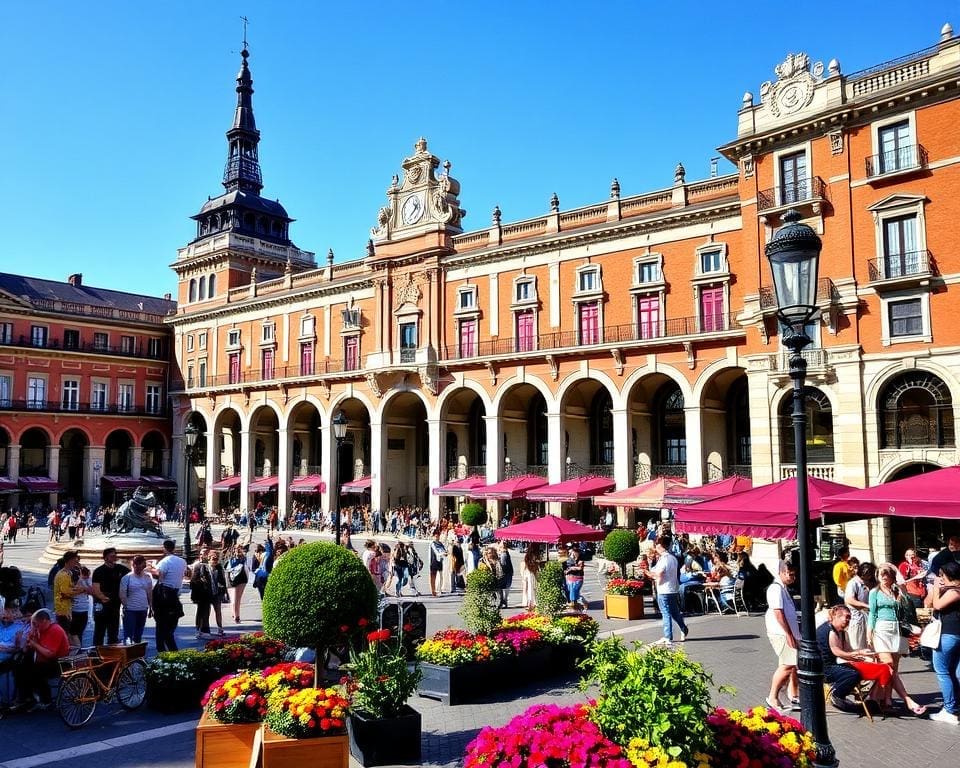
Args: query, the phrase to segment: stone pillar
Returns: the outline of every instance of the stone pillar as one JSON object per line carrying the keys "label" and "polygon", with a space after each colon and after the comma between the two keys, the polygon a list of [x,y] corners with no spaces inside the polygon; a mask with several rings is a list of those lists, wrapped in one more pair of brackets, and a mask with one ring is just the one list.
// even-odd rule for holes
{"label": "stone pillar", "polygon": [[251,433],[246,430],[240,432],[241,447],[240,454],[240,475],[241,479],[240,488],[239,502],[241,510],[252,511],[249,487],[253,473],[253,467],[252,465],[254,456],[251,447]]}
{"label": "stone pillar", "polygon": [[21,446],[18,444],[11,444],[8,446],[7,461],[7,477],[15,482],[19,477],[20,453]]}
{"label": "stone pillar", "polygon": [[171,461],[171,448],[164,448],[161,453],[161,457],[160,476],[166,478],[172,478],[171,474],[172,470]]}
{"label": "stone pillar", "polygon": [[169,454],[170,466],[165,468],[165,476],[174,480],[177,484],[176,502],[186,506],[186,489],[185,482],[186,462],[184,452],[184,438],[180,435],[174,435],[171,441],[171,448],[164,454]]}
{"label": "stone pillar", "polygon": [[100,484],[100,479],[104,473],[105,469],[105,446],[90,446],[84,450],[86,455],[85,470],[86,473],[85,484],[89,489],[87,496],[94,506],[100,506],[102,499]]}
{"label": "stone pillar", "polygon": [[[48,475],[51,480],[58,481],[60,473],[59,461],[60,461],[60,445],[50,445],[47,449],[47,467]],[[58,499],[58,494],[52,492],[49,496],[49,505],[56,506]]]}
{"label": "stone pillar", "polygon": [[427,419],[428,435],[428,447],[429,462],[428,473],[428,483],[430,494],[428,502],[432,522],[439,522],[440,497],[432,492],[442,484],[444,480],[443,474],[444,470],[445,448],[442,438],[442,432],[443,422],[439,419]]}
{"label": "stone pillar", "polygon": [[277,500],[278,514],[282,517],[286,515],[289,507],[289,487],[292,477],[291,457],[292,453],[292,437],[286,428],[277,429],[278,448],[278,462],[277,473],[278,477]]}
{"label": "stone pillar", "polygon": [[614,477],[617,489],[620,490],[631,486],[634,474],[629,416],[627,408],[626,409],[612,410],[614,447]]}
{"label": "stone pillar", "polygon": [[547,418],[548,428],[548,454],[549,458],[548,473],[548,480],[551,485],[564,481],[565,461],[565,449],[563,435],[561,414],[550,411],[548,406]]}
{"label": "stone pillar", "polygon": [[205,484],[202,494],[205,504],[205,512],[219,513],[219,492],[214,491],[213,484],[220,479],[220,462],[219,443],[216,432],[212,430],[206,433],[206,444],[207,442],[205,473]]}
{"label": "stone pillar", "polygon": [[371,477],[370,498],[371,511],[378,510],[386,513],[387,507],[386,499],[387,491],[384,475],[384,466],[386,454],[386,444],[387,430],[383,422],[371,420],[370,424],[371,434],[370,443],[371,447],[370,466]]}
{"label": "stone pillar", "polygon": [[319,438],[321,442],[321,475],[326,485],[325,490],[321,492],[321,510],[331,510],[334,496],[337,490],[334,459],[336,451],[335,441],[328,417],[325,425],[319,429]]}
{"label": "stone pillar", "polygon": [[141,475],[142,461],[142,447],[133,447],[131,450],[131,465],[130,476],[134,478],[139,478]]}
{"label": "stone pillar", "polygon": [[703,485],[703,476],[704,462],[702,442],[702,409],[698,407],[686,407],[685,412],[685,427],[687,470],[687,486],[694,487]]}

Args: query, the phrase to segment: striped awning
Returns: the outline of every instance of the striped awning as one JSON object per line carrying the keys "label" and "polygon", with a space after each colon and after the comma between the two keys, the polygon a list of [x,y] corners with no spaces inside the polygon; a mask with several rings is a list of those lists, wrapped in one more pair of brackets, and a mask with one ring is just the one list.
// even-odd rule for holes
{"label": "striped awning", "polygon": [[326,489],[326,484],[320,475],[313,474],[295,478],[288,487],[291,492],[309,493],[323,493]]}
{"label": "striped awning", "polygon": [[222,479],[214,483],[212,487],[213,491],[229,491],[240,486],[241,482],[241,478],[239,474],[236,474]]}
{"label": "striped awning", "polygon": [[279,484],[279,479],[277,475],[273,475],[256,478],[249,483],[249,491],[259,493],[268,492],[277,488]]}

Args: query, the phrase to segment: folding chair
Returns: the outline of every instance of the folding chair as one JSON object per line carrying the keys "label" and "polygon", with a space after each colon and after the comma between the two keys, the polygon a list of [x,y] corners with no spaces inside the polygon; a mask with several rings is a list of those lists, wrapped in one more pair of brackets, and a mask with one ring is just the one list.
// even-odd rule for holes
{"label": "folding chair", "polygon": [[744,594],[745,579],[741,578],[736,578],[732,598],[732,604],[738,618],[741,614],[741,608],[743,613],[748,615],[749,611]]}
{"label": "folding chair", "polygon": [[[861,707],[865,715],[872,724],[873,722],[873,715],[868,705],[870,687],[872,682],[868,680],[861,680],[853,689],[850,694],[853,698],[857,705]],[[833,690],[832,684],[828,683],[824,683],[823,688],[825,700],[829,701],[830,696]]]}

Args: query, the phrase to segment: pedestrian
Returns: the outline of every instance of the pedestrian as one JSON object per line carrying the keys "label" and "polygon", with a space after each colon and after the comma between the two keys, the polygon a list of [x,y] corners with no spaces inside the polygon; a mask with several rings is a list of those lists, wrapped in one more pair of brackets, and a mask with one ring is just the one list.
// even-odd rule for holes
{"label": "pedestrian", "polygon": [[511,588],[514,574],[514,570],[512,561],[506,541],[502,540],[498,543],[498,553],[501,571],[500,596],[500,608],[508,608],[509,593]]}
{"label": "pedestrian", "polygon": [[917,556],[915,550],[911,548],[905,551],[904,561],[899,564],[898,569],[903,579],[903,586],[908,598],[913,604],[915,609],[922,608],[926,600],[927,594],[926,580],[927,572],[926,563]]}
{"label": "pedestrian", "polygon": [[788,709],[799,711],[799,693],[797,675],[797,652],[800,634],[794,600],[788,589],[797,576],[795,570],[789,562],[781,560],[777,577],[767,590],[767,610],[765,616],[766,633],[778,660],[778,665],[771,680],[770,690],[765,701],[767,707],[777,712],[786,708],[780,701],[780,691],[787,686],[789,700]]}
{"label": "pedestrian", "polygon": [[[438,528],[433,531],[433,539],[430,545],[430,552],[429,556],[430,568],[430,582],[431,594],[436,597],[438,594],[438,585],[439,587],[439,594],[443,594],[442,585],[442,574],[444,565],[444,561],[447,556],[447,552],[441,540],[441,530]],[[436,584],[439,577],[441,581],[440,585]]]}
{"label": "pedestrian", "polygon": [[673,624],[676,623],[680,630],[682,642],[686,640],[689,634],[689,629],[684,620],[679,594],[679,566],[677,558],[670,551],[672,537],[667,534],[662,534],[655,539],[654,550],[657,558],[652,566],[642,572],[656,584],[656,599],[662,618],[663,636],[657,643],[668,645],[673,643]]}
{"label": "pedestrian", "polygon": [[530,544],[525,552],[521,567],[522,593],[522,603],[526,610],[532,612],[536,607],[536,595],[539,572],[540,568],[539,549],[536,544]]}
{"label": "pedestrian", "polygon": [[73,597],[71,609],[71,624],[69,633],[72,645],[76,640],[76,645],[82,648],[84,645],[83,638],[89,619],[91,600],[91,595],[93,591],[91,572],[88,567],[80,565],[79,570],[79,577],[75,585],[76,588],[82,588],[83,592],[79,592]]}
{"label": "pedestrian", "polygon": [[831,600],[831,604],[835,604],[843,601],[846,587],[849,580],[856,574],[856,570],[849,564],[850,556],[849,548],[845,546],[837,551],[837,561],[834,566],[832,572],[832,577],[836,588],[835,597]]}
{"label": "pedestrian", "polygon": [[186,561],[175,553],[176,545],[173,540],[168,539],[163,542],[165,555],[157,565],[154,574],[157,578],[158,582],[154,590],[153,608],[156,625],[156,643],[158,652],[178,650],[175,634],[180,618],[185,614],[179,596],[185,576],[190,574],[190,569]]}
{"label": "pedestrian", "polygon": [[73,601],[76,596],[88,593],[85,589],[78,587],[79,572],[80,564],[79,553],[75,550],[69,550],[62,555],[63,565],[56,575],[53,582],[53,599],[55,620],[68,634],[72,634],[72,623]]}
{"label": "pedestrian", "polygon": [[408,568],[408,560],[405,545],[401,542],[397,542],[394,548],[391,560],[392,567],[396,581],[395,588],[395,593],[397,597],[401,597],[402,589],[408,582],[409,575]]}
{"label": "pedestrian", "polygon": [[932,607],[938,612],[941,625],[940,645],[933,651],[933,665],[942,694],[943,706],[941,710],[931,716],[930,719],[957,725],[960,712],[960,563],[948,561],[941,567],[938,578],[934,583],[932,591]]}
{"label": "pedestrian", "polygon": [[[50,610],[42,608],[33,613],[23,658],[14,671],[16,690],[18,694],[17,708],[46,709],[52,704],[48,679],[59,677],[60,672],[58,660],[69,654],[69,643],[66,632],[54,620]],[[32,701],[35,692],[40,701],[36,704]]]}
{"label": "pedestrian", "polygon": [[128,568],[118,563],[118,554],[116,548],[110,547],[103,550],[103,564],[97,567],[92,574],[94,602],[94,629],[93,644],[97,646],[105,644],[118,644],[119,634],[121,607],[119,592],[121,578],[129,572]]}
{"label": "pedestrian", "polygon": [[241,605],[242,597],[249,579],[247,571],[247,552],[243,546],[236,544],[232,549],[232,554],[229,559],[225,570],[228,586],[233,590],[232,599],[233,620],[237,624],[241,624]]}
{"label": "pedestrian", "polygon": [[451,586],[450,590],[451,594],[455,594],[458,589],[465,589],[465,584],[463,575],[464,561],[464,554],[458,538],[454,536],[451,542],[449,554],[451,566]]}
{"label": "pedestrian", "polygon": [[124,639],[126,643],[140,643],[147,618],[152,614],[152,604],[153,578],[145,572],[146,560],[143,555],[136,555],[132,560],[133,571],[126,574],[121,578],[119,596],[123,609],[123,621]]}

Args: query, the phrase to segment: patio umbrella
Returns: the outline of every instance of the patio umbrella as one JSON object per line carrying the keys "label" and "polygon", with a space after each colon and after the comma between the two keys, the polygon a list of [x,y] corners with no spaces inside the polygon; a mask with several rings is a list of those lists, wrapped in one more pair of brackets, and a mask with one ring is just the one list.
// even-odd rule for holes
{"label": "patio umbrella", "polygon": [[478,498],[508,500],[525,498],[528,491],[547,485],[547,479],[534,475],[523,475],[505,480],[498,483],[477,488],[470,493],[471,497]]}
{"label": "patio umbrella", "polygon": [[632,507],[648,509],[659,509],[665,506],[665,502],[668,496],[672,497],[687,489],[685,483],[673,479],[661,477],[641,484],[595,497],[593,502],[598,506],[609,506]]}
{"label": "patio umbrella", "polygon": [[604,539],[606,534],[601,530],[596,529],[573,520],[569,520],[552,515],[546,516],[522,523],[498,529],[494,533],[496,539],[541,543],[558,544],[585,541],[600,541]]}
{"label": "patio umbrella", "polygon": [[584,477],[573,478],[557,484],[545,485],[527,492],[526,496],[528,500],[552,502],[574,502],[593,497],[598,494],[615,486],[615,481],[605,477],[588,476]]}
{"label": "patio umbrella", "polygon": [[722,497],[752,489],[752,479],[738,475],[733,476],[698,487],[688,487],[684,486],[668,492],[665,496],[665,506],[672,507],[678,504],[690,504]]}
{"label": "patio umbrella", "polygon": [[865,515],[960,519],[960,466],[951,466],[942,469],[863,489],[857,489],[829,496],[824,501],[824,507],[827,512],[859,513]]}
{"label": "patio umbrella", "polygon": [[[739,534],[762,538],[794,538],[796,534],[797,514],[797,482],[794,477],[724,497],[695,504],[677,506],[675,513],[675,522],[678,530],[693,533],[712,533]],[[807,483],[810,519],[819,519],[823,510],[823,498],[855,489],[853,487],[817,478],[809,477]]]}

